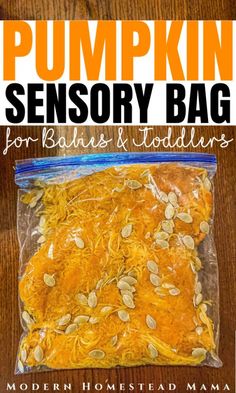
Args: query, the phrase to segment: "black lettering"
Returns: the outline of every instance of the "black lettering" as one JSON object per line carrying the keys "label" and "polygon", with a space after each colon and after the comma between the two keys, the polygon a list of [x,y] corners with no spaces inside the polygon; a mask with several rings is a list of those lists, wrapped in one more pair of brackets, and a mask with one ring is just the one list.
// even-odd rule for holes
{"label": "black lettering", "polygon": [[58,84],[58,92],[57,92],[55,84],[47,84],[47,98],[46,107],[47,119],[47,123],[54,123],[55,121],[55,113],[56,115],[58,124],[59,123],[65,123],[66,121],[66,84]]}
{"label": "black lettering", "polygon": [[[211,90],[211,115],[212,119],[215,123],[220,124],[224,122],[229,123],[230,123],[230,100],[220,100],[219,96],[221,92],[223,97],[230,97],[230,92],[229,88],[226,84],[220,83],[218,83],[213,86]],[[222,113],[220,114],[219,115],[220,106],[222,109]]]}
{"label": "black lettering", "polygon": [[[91,117],[93,121],[100,124],[105,122],[109,119],[110,113],[110,91],[108,86],[104,84],[100,83],[96,83],[98,84],[93,85],[91,89],[90,104]],[[98,97],[101,96],[101,98]]]}
{"label": "black lettering", "polygon": [[24,119],[25,113],[25,109],[23,103],[15,96],[18,95],[23,95],[25,94],[24,87],[21,85],[17,83],[11,83],[13,84],[8,85],[6,89],[6,97],[8,101],[12,104],[14,108],[6,108],[6,117],[9,122],[15,124],[22,122]]}
{"label": "black lettering", "polygon": [[[132,88],[129,84],[125,84],[119,83],[121,84],[114,84],[113,91],[113,122],[116,123],[122,123],[122,116],[123,118],[123,122],[126,123],[131,123],[132,121],[132,106],[131,102],[133,94],[132,89]],[[122,114],[122,106],[123,108],[123,117]]]}
{"label": "black lettering", "polygon": [[[166,97],[166,119],[167,123],[180,123],[184,121],[186,113],[186,109],[185,105],[183,101],[185,97],[185,89],[183,85],[175,83],[176,84],[167,84]],[[175,109],[177,109],[177,113],[175,115]]]}
{"label": "black lettering", "polygon": [[[76,106],[78,108],[70,108],[69,111],[69,116],[72,122],[78,124],[80,124],[86,121],[88,116],[88,109],[86,103],[78,96],[81,95],[87,95],[88,93],[87,87],[83,84],[79,83],[75,83],[70,87],[69,92],[69,96],[71,100]],[[77,109],[79,109],[79,114],[77,113]]]}
{"label": "black lettering", "polygon": [[44,85],[43,84],[39,84],[35,83],[37,84],[28,84],[28,95],[27,99],[28,109],[28,123],[43,123],[44,121],[44,115],[37,115],[36,111],[38,106],[43,106],[43,99],[41,98],[36,98],[36,92],[45,90],[44,89]]}
{"label": "black lettering", "polygon": [[[191,86],[189,104],[188,123],[194,123],[196,122],[196,118],[199,117],[201,123],[208,123],[207,103],[206,96],[205,85],[203,84],[192,84]],[[196,108],[199,107],[199,109]]]}
{"label": "black lettering", "polygon": [[153,84],[148,84],[145,84],[145,88],[143,93],[142,85],[140,84],[134,84],[136,94],[139,106],[140,114],[140,123],[147,123],[148,115],[147,117],[148,108],[152,91],[153,87]]}

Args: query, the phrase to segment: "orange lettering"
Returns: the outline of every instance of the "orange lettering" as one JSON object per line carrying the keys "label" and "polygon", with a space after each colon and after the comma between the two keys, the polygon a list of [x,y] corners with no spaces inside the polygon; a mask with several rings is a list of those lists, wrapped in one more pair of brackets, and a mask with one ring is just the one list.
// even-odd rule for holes
{"label": "orange lettering", "polygon": [[47,21],[37,21],[36,24],[36,68],[38,75],[40,78],[48,81],[57,80],[63,75],[65,62],[65,42],[64,33],[65,35],[64,21],[53,21],[53,64],[52,69],[48,69],[48,44],[47,46],[48,36],[47,32],[48,28],[47,25]]}
{"label": "orange lettering", "polygon": [[203,24],[204,46],[203,50],[204,66],[204,80],[215,80],[215,57],[217,60],[218,67],[221,80],[232,80],[232,63],[233,65],[232,56],[232,21],[221,21],[221,43],[219,42],[219,38],[216,23],[215,21],[204,21]]}
{"label": "orange lettering", "polygon": [[187,24],[187,80],[198,80],[198,27],[198,21],[188,21]]}
{"label": "orange lettering", "polygon": [[169,32],[168,37],[166,37],[166,21],[156,21],[155,24],[155,80],[166,80],[167,57],[169,62],[171,72],[173,80],[184,80],[184,75],[178,51],[178,44],[183,25],[183,21],[172,21]]}
{"label": "orange lettering", "polygon": [[98,80],[100,72],[102,57],[105,47],[105,76],[106,80],[116,80],[116,21],[98,21],[97,26],[94,48],[92,51],[89,29],[88,26],[88,21],[70,21],[70,80],[80,80],[81,76],[81,59],[80,48],[82,48],[84,61],[88,80]]}
{"label": "orange lettering", "polygon": [[[150,33],[149,28],[144,22],[138,21],[122,21],[122,43],[121,41],[122,48],[122,80],[133,80],[133,68],[134,57],[138,57],[143,56],[148,52],[150,45]],[[133,36],[134,32],[137,32],[139,37],[139,41],[137,45],[134,45],[133,40]]]}
{"label": "orange lettering", "polygon": [[[16,58],[19,57],[26,56],[30,52],[32,45],[32,32],[30,27],[28,23],[23,21],[4,21],[3,30],[4,37],[3,58],[3,74],[4,80],[15,80],[16,78],[15,72],[16,64]],[[20,35],[20,44],[16,45],[15,40],[17,31]]]}

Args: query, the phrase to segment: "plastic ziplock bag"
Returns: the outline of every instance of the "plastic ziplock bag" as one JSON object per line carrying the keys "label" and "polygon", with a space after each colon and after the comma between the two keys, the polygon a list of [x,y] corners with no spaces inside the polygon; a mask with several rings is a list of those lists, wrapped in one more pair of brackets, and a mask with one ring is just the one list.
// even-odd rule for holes
{"label": "plastic ziplock bag", "polygon": [[146,365],[206,365],[218,367],[222,364],[218,357],[219,318],[218,311],[218,272],[213,236],[213,179],[216,169],[216,156],[207,154],[195,153],[110,153],[33,159],[16,162],[16,182],[19,187],[18,202],[18,234],[20,249],[19,294],[21,323],[24,331],[20,341],[15,373],[23,373],[54,369],[83,368]]}

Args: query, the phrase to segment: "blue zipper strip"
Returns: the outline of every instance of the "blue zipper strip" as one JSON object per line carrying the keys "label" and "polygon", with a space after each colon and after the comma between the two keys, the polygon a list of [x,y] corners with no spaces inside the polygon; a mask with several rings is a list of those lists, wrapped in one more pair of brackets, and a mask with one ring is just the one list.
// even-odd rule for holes
{"label": "blue zipper strip", "polygon": [[[211,154],[201,153],[151,152],[153,153],[125,153],[109,153],[91,154],[72,156],[63,156],[40,158],[16,161],[15,174],[15,183],[22,188],[27,188],[32,186],[33,182],[37,179],[44,181],[51,181],[57,176],[63,175],[63,179],[68,178],[69,181],[74,176],[78,177],[88,175],[101,169],[105,169],[112,166],[125,165],[131,164],[166,163],[171,162],[184,163],[195,166],[201,166],[205,168],[213,174],[214,174],[216,167],[216,156]],[[71,178],[71,172],[74,172],[73,176]]]}
{"label": "blue zipper strip", "polygon": [[72,156],[63,156],[29,159],[16,161],[15,175],[18,175],[24,172],[30,172],[46,170],[50,168],[57,167],[90,166],[104,166],[119,165],[139,163],[180,162],[204,163],[215,164],[217,163],[216,156],[212,154],[202,153],[186,153],[166,152],[138,153],[107,153],[91,154]]}

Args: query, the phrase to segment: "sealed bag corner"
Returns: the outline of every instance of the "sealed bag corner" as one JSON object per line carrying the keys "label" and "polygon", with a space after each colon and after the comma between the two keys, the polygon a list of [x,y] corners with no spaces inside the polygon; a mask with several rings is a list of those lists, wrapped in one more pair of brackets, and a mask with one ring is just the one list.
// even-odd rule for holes
{"label": "sealed bag corner", "polygon": [[127,367],[141,365],[183,365],[220,367],[222,364],[218,356],[219,328],[218,270],[213,235],[214,190],[213,179],[216,169],[216,159],[215,155],[196,153],[109,153],[33,159],[16,162],[15,180],[19,188],[18,196],[17,225],[20,248],[19,289],[20,316],[23,332],[20,340],[15,373],[23,373],[59,369]]}

